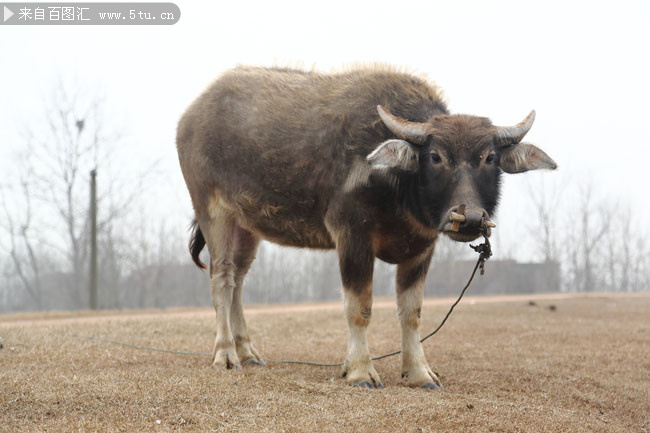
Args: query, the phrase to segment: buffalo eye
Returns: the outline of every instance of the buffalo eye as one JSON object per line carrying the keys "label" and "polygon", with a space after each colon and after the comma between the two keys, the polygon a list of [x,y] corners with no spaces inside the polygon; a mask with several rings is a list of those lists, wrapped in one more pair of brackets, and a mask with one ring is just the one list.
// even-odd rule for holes
{"label": "buffalo eye", "polygon": [[496,154],[495,153],[491,153],[486,157],[485,162],[488,164],[493,164],[496,158]]}
{"label": "buffalo eye", "polygon": [[431,159],[434,164],[438,164],[442,162],[442,160],[440,156],[437,152],[432,152],[431,155]]}

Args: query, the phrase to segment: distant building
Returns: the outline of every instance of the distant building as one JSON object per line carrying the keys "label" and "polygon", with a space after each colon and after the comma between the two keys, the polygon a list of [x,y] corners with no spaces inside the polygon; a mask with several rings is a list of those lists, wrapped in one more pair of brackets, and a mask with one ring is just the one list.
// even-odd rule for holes
{"label": "distant building", "polygon": [[[556,262],[534,263],[519,263],[513,260],[489,260],[485,265],[485,274],[481,276],[479,270],[467,292],[472,295],[493,294],[536,293],[560,291],[560,264]],[[439,262],[431,265],[425,288],[425,296],[450,295],[459,293],[466,283],[476,262],[464,260],[451,262]]]}

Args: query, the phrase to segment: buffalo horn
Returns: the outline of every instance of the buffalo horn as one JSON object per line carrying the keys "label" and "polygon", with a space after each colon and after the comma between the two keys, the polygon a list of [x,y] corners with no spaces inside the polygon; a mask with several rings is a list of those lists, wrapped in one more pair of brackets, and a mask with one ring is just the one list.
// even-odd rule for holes
{"label": "buffalo horn", "polygon": [[411,122],[395,116],[379,104],[376,108],[381,119],[388,129],[400,138],[401,138],[415,144],[423,144],[427,137],[429,129],[429,125],[425,123]]}
{"label": "buffalo horn", "polygon": [[501,126],[497,126],[495,136],[498,146],[505,147],[519,143],[530,129],[531,128],[535,118],[535,111],[533,110],[526,118],[515,126],[511,126],[505,127]]}

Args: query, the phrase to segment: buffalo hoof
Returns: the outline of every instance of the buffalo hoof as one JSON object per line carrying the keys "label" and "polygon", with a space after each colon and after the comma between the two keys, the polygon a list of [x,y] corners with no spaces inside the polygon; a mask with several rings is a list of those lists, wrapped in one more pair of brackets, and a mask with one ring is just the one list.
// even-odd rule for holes
{"label": "buffalo hoof", "polygon": [[242,366],[240,365],[231,365],[233,364],[225,365],[221,365],[213,364],[213,367],[218,370],[228,370],[232,369],[237,371],[242,370]]}
{"label": "buffalo hoof", "polygon": [[242,368],[238,358],[237,358],[236,354],[229,354],[225,351],[219,351],[212,364],[215,369],[220,370],[230,370],[232,369],[237,370],[241,370]]}
{"label": "buffalo hoof", "polygon": [[372,365],[371,361],[369,362],[359,362],[354,365],[346,360],[343,366],[342,375],[349,385],[357,386],[372,389],[382,389],[383,387],[380,377]]}
{"label": "buffalo hoof", "polygon": [[261,359],[251,358],[246,360],[241,364],[244,366],[250,366],[248,365],[255,366],[266,366],[266,363]]}
{"label": "buffalo hoof", "polygon": [[433,390],[434,389],[441,389],[443,385],[439,385],[433,382],[429,382],[420,386],[420,388]]}
{"label": "buffalo hoof", "polygon": [[358,382],[352,385],[354,386],[371,389],[382,389],[384,388],[383,383],[379,382],[375,385],[374,383],[367,381],[361,381],[363,382]]}

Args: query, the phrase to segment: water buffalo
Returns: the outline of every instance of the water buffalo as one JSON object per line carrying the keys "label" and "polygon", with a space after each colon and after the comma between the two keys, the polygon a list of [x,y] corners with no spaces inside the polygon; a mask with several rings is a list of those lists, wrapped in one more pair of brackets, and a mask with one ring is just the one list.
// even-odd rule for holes
{"label": "water buffalo", "polygon": [[178,124],[177,139],[179,160],[196,214],[189,250],[196,265],[205,267],[198,256],[206,242],[210,253],[211,293],[218,323],[212,365],[238,369],[247,364],[265,364],[249,339],[242,306],[242,282],[252,263],[261,238],[286,246],[337,250],[343,286],[345,315],[349,329],[348,347],[342,373],[348,383],[371,388],[383,387],[369,355],[366,331],[371,316],[373,262],[377,258],[397,265],[396,292],[402,335],[402,374],[408,385],[429,388],[442,386],[427,362],[418,335],[424,281],[439,233],[465,243],[477,238],[498,204],[501,174],[556,168],[556,163],[539,148],[521,141],[533,123],[534,111],[516,126],[500,127],[483,117],[450,114],[438,89],[421,78],[386,67],[359,68],[340,73],[327,74],[279,68],[238,67],[223,74],[192,103]]}

